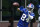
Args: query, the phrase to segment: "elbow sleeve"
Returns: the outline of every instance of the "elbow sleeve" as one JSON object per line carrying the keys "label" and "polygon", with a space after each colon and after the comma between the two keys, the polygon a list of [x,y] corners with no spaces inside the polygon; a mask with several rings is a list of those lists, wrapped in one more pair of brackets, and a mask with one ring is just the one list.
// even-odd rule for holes
{"label": "elbow sleeve", "polygon": [[29,19],[33,19],[33,15],[32,17],[29,13]]}

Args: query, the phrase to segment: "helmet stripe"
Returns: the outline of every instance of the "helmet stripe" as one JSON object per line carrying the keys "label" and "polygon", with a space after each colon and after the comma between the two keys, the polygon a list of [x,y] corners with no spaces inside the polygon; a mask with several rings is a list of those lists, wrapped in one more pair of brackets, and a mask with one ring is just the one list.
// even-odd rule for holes
{"label": "helmet stripe", "polygon": [[31,4],[31,2],[29,6],[30,8]]}

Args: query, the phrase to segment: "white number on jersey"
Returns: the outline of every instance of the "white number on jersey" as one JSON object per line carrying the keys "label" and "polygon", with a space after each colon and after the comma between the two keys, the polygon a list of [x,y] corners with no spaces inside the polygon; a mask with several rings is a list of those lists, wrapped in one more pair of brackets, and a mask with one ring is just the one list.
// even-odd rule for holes
{"label": "white number on jersey", "polygon": [[21,18],[22,21],[24,21],[27,15],[25,14],[23,14]]}
{"label": "white number on jersey", "polygon": [[29,22],[29,18],[28,19],[27,17],[26,22]]}
{"label": "white number on jersey", "polygon": [[[26,22],[29,22],[29,18],[26,18],[27,15],[25,14],[22,15],[21,19],[23,21],[26,20]],[[26,19],[25,18],[26,18]]]}
{"label": "white number on jersey", "polygon": [[39,7],[38,13],[40,16],[40,9]]}

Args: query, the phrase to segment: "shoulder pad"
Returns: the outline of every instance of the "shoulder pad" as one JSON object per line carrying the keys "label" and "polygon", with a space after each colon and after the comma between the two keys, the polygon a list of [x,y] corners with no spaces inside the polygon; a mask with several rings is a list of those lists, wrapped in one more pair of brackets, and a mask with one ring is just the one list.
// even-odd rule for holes
{"label": "shoulder pad", "polygon": [[35,14],[33,13],[31,13],[31,16],[35,16]]}

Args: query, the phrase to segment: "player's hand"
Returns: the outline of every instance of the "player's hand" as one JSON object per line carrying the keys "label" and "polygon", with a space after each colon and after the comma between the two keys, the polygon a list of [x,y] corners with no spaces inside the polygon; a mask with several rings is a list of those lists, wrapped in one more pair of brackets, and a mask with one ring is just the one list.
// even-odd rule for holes
{"label": "player's hand", "polygon": [[20,10],[20,8],[17,8],[17,10]]}

